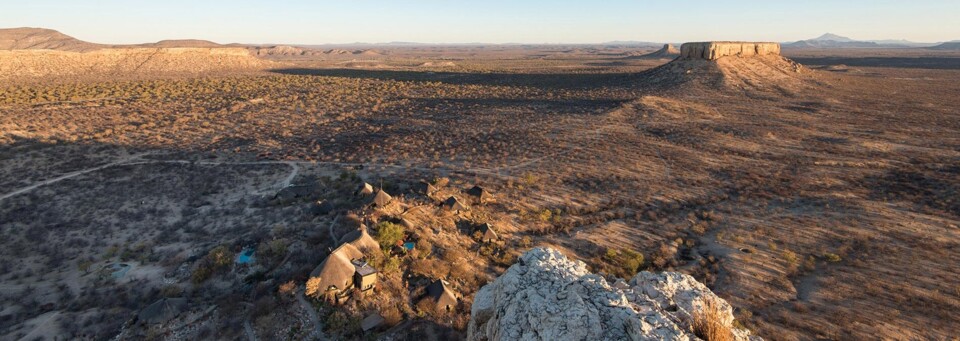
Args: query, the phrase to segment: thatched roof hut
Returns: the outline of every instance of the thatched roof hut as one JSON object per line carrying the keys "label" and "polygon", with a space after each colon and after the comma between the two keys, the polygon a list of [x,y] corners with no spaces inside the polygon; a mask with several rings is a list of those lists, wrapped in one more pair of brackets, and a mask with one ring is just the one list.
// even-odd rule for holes
{"label": "thatched roof hut", "polygon": [[435,186],[428,182],[424,181],[419,181],[415,187],[415,190],[420,193],[428,196],[433,194],[434,193],[438,190]]}
{"label": "thatched roof hut", "polygon": [[456,308],[458,301],[458,294],[450,288],[449,283],[443,280],[436,280],[427,286],[424,300],[431,300],[435,305],[437,312],[443,312],[450,311]]}
{"label": "thatched roof hut", "polygon": [[356,230],[349,232],[340,239],[339,243],[344,244],[348,243],[352,245],[363,252],[368,252],[376,250],[380,248],[379,244],[368,232],[367,226],[362,225]]}
{"label": "thatched roof hut", "polygon": [[384,207],[391,202],[393,198],[387,193],[381,189],[376,193],[376,196],[371,200],[371,205],[378,207]]}
{"label": "thatched roof hut", "polygon": [[138,315],[138,319],[149,324],[161,324],[169,321],[175,318],[188,308],[188,301],[184,298],[162,298],[143,309]]}
{"label": "thatched roof hut", "polygon": [[321,293],[332,289],[338,291],[346,289],[352,286],[355,272],[355,267],[351,260],[364,258],[363,253],[356,247],[348,242],[340,246],[336,249],[316,268],[311,272],[310,277],[320,279],[318,287]]}
{"label": "thatched roof hut", "polygon": [[492,225],[488,223],[483,223],[485,224],[480,225],[479,229],[477,230],[481,232],[481,241],[486,242],[491,242],[499,240],[500,236]]}
{"label": "thatched roof hut", "polygon": [[469,209],[469,207],[462,203],[460,200],[453,196],[451,196],[443,202],[443,206],[447,209],[453,211],[465,211]]}
{"label": "thatched roof hut", "polygon": [[481,186],[477,185],[468,190],[467,194],[473,197],[477,203],[482,203],[490,199],[490,193]]}
{"label": "thatched roof hut", "polygon": [[361,187],[357,190],[356,194],[362,196],[364,196],[369,195],[374,193],[374,187],[371,185],[367,183],[363,183]]}

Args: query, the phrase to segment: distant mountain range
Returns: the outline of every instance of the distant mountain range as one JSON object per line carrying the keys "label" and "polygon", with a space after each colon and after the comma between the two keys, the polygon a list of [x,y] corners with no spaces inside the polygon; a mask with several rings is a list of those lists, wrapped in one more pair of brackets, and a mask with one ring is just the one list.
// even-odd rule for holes
{"label": "distant mountain range", "polygon": [[34,50],[38,49],[82,52],[107,48],[132,47],[163,48],[181,47],[202,48],[226,47],[227,46],[204,40],[187,39],[181,40],[163,40],[159,42],[129,45],[113,45],[93,43],[80,40],[52,29],[22,27],[18,28],[0,29],[0,50]]}
{"label": "distant mountain range", "polygon": [[960,41],[951,41],[953,42],[949,42],[930,47],[928,48],[936,50],[941,50],[960,51]]}
{"label": "distant mountain range", "polygon": [[[516,45],[521,46],[542,44],[490,44],[480,43],[434,44],[410,42],[331,44],[279,46],[268,44],[231,44],[223,45],[209,41],[188,39],[178,40],[165,40],[153,43],[122,45],[99,44],[83,41],[51,29],[22,27],[18,28],[0,29],[0,50],[41,49],[82,52],[106,48],[140,47],[159,48],[182,47],[201,47],[205,48],[226,47],[239,47],[251,49],[257,54],[284,54],[293,53],[292,48],[301,49],[322,48],[336,45],[368,46],[427,46],[434,45],[455,46]],[[941,43],[921,43],[904,40],[857,40],[830,33],[828,33],[816,38],[781,44],[785,48],[926,48],[940,50],[960,50],[960,40]],[[664,44],[644,41],[610,41],[598,44],[555,44],[559,45],[599,45],[629,47],[660,47]]]}
{"label": "distant mountain range", "polygon": [[881,48],[930,47],[936,45],[935,43],[921,43],[904,40],[896,40],[892,39],[880,40],[856,40],[851,38],[830,33],[827,33],[817,38],[782,44],[786,48]]}

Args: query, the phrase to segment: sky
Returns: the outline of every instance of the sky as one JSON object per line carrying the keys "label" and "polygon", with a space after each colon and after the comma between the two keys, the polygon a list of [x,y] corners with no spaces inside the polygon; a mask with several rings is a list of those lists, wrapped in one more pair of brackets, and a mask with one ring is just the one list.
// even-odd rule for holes
{"label": "sky", "polygon": [[141,43],[169,39],[204,39],[222,43],[337,44],[358,42],[485,43],[596,43],[612,41],[676,42],[714,40],[793,41],[812,38],[828,32],[862,40],[901,39],[923,42],[940,42],[960,39],[960,0],[804,0],[782,1],[777,0],[647,1],[607,0],[603,1],[535,0],[347,0],[335,1],[279,0],[271,1],[227,0],[0,0],[0,27],[40,27],[54,29],[86,41],[110,44]]}

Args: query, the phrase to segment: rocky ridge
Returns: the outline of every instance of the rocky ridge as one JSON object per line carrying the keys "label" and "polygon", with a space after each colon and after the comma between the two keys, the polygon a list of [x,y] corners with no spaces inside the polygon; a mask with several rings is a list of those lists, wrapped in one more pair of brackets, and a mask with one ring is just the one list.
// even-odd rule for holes
{"label": "rocky ridge", "polygon": [[670,44],[665,44],[661,49],[651,53],[640,56],[638,58],[645,59],[670,59],[678,57],[680,55],[680,51]]}
{"label": "rocky ridge", "polygon": [[[723,325],[732,329],[733,320],[732,307],[690,276],[671,272],[659,273],[641,272],[628,282],[621,280],[611,284],[602,277],[589,272],[585,263],[569,259],[557,250],[538,248],[527,252],[499,278],[483,287],[476,295],[472,307],[467,339],[471,341],[500,340],[698,340],[691,331],[694,316],[709,299],[719,305]],[[760,337],[750,336],[749,331],[734,329],[734,340],[760,341]]]}
{"label": "rocky ridge", "polygon": [[26,50],[0,51],[0,79],[34,78],[78,76],[118,76],[156,74],[197,74],[209,72],[251,70],[264,69],[273,63],[259,59],[244,48],[127,48],[123,49],[104,49],[85,52],[76,52],[45,50]]}
{"label": "rocky ridge", "polygon": [[729,56],[736,56],[745,57],[775,55],[779,56],[781,51],[780,44],[776,43],[758,42],[696,42],[692,43],[686,43],[681,45],[680,58],[686,60],[694,59],[715,60]]}
{"label": "rocky ridge", "polygon": [[768,92],[791,91],[815,85],[816,73],[791,60],[780,55],[780,45],[775,43],[713,42],[687,43],[681,46],[681,55],[673,61],[642,73],[640,80],[651,88],[694,90],[738,90]]}

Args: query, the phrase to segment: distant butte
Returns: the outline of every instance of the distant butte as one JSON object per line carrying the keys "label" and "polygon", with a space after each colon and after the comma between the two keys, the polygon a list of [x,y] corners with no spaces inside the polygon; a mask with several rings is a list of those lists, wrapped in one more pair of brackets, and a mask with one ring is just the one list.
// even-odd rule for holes
{"label": "distant butte", "polygon": [[716,60],[728,56],[737,56],[744,57],[774,55],[780,55],[781,48],[779,43],[763,42],[692,42],[681,45],[680,59],[687,60],[697,59],[710,60]]}

